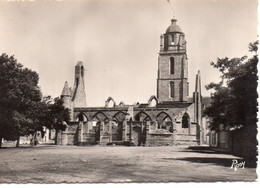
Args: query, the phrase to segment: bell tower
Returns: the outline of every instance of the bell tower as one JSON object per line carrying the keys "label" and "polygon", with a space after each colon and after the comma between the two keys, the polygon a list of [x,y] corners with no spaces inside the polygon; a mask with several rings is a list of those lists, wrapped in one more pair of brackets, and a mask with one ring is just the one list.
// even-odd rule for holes
{"label": "bell tower", "polygon": [[160,48],[158,62],[158,66],[157,89],[157,97],[159,103],[168,102],[187,102],[188,98],[188,64],[186,50],[186,43],[185,36],[180,27],[176,24],[177,20],[173,18],[171,21],[171,25],[169,26],[164,34],[160,36]]}
{"label": "bell tower", "polygon": [[87,106],[86,101],[85,87],[84,80],[84,75],[85,71],[82,60],[81,62],[80,60],[76,65],[75,68],[75,73],[74,84],[71,99],[73,103],[73,107],[85,107]]}

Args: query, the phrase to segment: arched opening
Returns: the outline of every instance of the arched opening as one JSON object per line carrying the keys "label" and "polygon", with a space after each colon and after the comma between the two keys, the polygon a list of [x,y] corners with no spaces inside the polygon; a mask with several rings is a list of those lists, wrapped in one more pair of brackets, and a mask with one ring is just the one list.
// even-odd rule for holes
{"label": "arched opening", "polygon": [[174,46],[175,40],[175,34],[172,34],[172,42]]}
{"label": "arched opening", "polygon": [[182,118],[182,128],[189,128],[190,120],[190,118],[188,114],[186,113],[185,113]]}
{"label": "arched opening", "polygon": [[113,98],[111,97],[109,97],[105,102],[105,107],[115,107],[116,105],[116,104]]}
{"label": "arched opening", "polygon": [[113,139],[114,140],[122,141],[123,135],[123,122],[125,119],[126,115],[127,114],[121,111],[117,112],[113,117],[113,120],[114,124],[112,125]]}
{"label": "arched opening", "polygon": [[168,36],[166,35],[164,35],[164,50],[168,50]]}
{"label": "arched opening", "polygon": [[96,117],[95,116],[92,120],[93,129],[95,133],[95,142],[99,142],[100,138],[100,127],[101,123],[99,119]]}
{"label": "arched opening", "polygon": [[122,100],[119,104],[119,106],[125,106],[125,104]]}
{"label": "arched opening", "polygon": [[76,116],[76,121],[83,122],[84,120],[84,122],[88,121],[87,116],[83,113],[82,112],[80,113]]}
{"label": "arched opening", "polygon": [[108,108],[114,107],[114,102],[110,100],[107,105],[106,107],[110,107]]}
{"label": "arched opening", "polygon": [[155,107],[157,105],[157,101],[154,99],[153,99],[150,104],[150,107]]}
{"label": "arched opening", "polygon": [[102,112],[97,112],[93,117],[92,119],[95,119],[101,122],[107,122],[108,121],[108,117]]}
{"label": "arched opening", "polygon": [[143,112],[139,112],[139,113],[135,115],[134,119],[136,120],[134,121],[141,121],[139,122],[147,121],[151,121],[151,120],[150,116],[146,113],[142,111]]}
{"label": "arched opening", "polygon": [[102,111],[98,112],[92,117],[92,121],[94,121],[96,125],[95,128],[93,125],[93,128],[95,132],[95,140],[96,142],[100,142],[101,140],[99,139],[102,139],[102,135],[104,135],[104,131],[105,132],[109,129],[107,129],[109,121],[108,117],[102,112],[100,112]]}
{"label": "arched opening", "polygon": [[118,121],[115,117],[112,122],[112,140],[115,141],[122,141],[123,137],[123,121]]}
{"label": "arched opening", "polygon": [[153,97],[152,95],[148,101],[148,106],[151,107],[155,107],[157,105],[158,101],[156,97],[156,96],[153,95]]}
{"label": "arched opening", "polygon": [[171,132],[173,132],[173,126],[172,119],[167,113],[163,112],[162,112],[158,114],[156,118],[158,125],[158,127],[156,128],[161,129],[165,129]]}
{"label": "arched opening", "polygon": [[171,81],[170,84],[170,97],[173,98],[175,97],[175,85],[173,81]]}
{"label": "arched opening", "polygon": [[126,115],[127,114],[121,111],[117,112],[113,117],[113,119],[114,119],[118,122],[123,122],[125,119]]}
{"label": "arched opening", "polygon": [[81,77],[84,78],[84,68],[85,67],[81,66]]}
{"label": "arched opening", "polygon": [[174,57],[170,57],[170,74],[174,74],[175,70],[175,62]]}

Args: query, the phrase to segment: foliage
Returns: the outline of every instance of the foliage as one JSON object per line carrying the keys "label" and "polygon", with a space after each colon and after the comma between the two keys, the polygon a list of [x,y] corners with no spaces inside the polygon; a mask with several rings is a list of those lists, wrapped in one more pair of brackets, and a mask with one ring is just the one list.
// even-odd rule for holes
{"label": "foliage", "polygon": [[33,107],[41,101],[41,93],[38,84],[39,77],[37,73],[27,68],[23,68],[23,67],[13,56],[9,56],[3,53],[0,57],[0,137],[3,137],[8,140],[12,140],[16,139],[21,135],[27,134],[30,128],[35,128],[34,124],[33,111]]}
{"label": "foliage", "polygon": [[29,69],[23,67],[13,56],[9,56],[3,53],[0,57],[0,139],[4,138],[7,140],[16,140],[22,135],[28,135],[30,134],[35,135],[36,131],[43,131],[43,126],[44,126],[50,129],[63,130],[67,127],[64,122],[68,122],[70,117],[69,109],[64,108],[62,99],[58,98],[53,99],[49,96],[43,98],[38,84],[39,77],[37,73]]}
{"label": "foliage", "polygon": [[221,81],[218,83],[211,83],[206,86],[207,89],[213,89],[216,91],[210,95],[212,100],[211,106],[207,107],[204,113],[211,118],[211,130],[220,130],[222,126],[224,129],[228,129],[232,127],[245,126],[249,126],[256,125],[257,119],[257,76],[257,68],[258,58],[256,53],[258,48],[258,41],[255,42],[249,44],[249,52],[255,52],[252,58],[248,59],[248,57],[244,56],[240,58],[234,58],[230,59],[226,57],[222,59],[218,58],[216,63],[212,62],[211,65],[216,68],[221,72]]}
{"label": "foliage", "polygon": [[57,97],[56,99],[55,97],[53,104],[50,104],[49,109],[50,109],[50,113],[51,123],[49,125],[52,127],[48,127],[57,130],[55,131],[60,130],[65,130],[66,128],[65,122],[68,122],[70,119],[70,113],[69,109],[64,107],[63,105],[63,101],[62,99]]}

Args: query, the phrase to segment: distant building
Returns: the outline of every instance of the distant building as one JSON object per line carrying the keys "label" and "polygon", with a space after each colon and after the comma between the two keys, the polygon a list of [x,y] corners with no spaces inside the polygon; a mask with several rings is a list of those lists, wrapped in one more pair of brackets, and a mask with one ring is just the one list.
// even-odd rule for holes
{"label": "distant building", "polygon": [[[188,62],[185,35],[177,24],[177,20],[172,18],[171,24],[163,35],[160,36],[160,48],[158,62],[157,91],[157,95],[152,95],[146,104],[141,104],[127,105],[123,102],[117,104],[113,98],[109,96],[105,103],[104,107],[87,107],[84,79],[85,75],[83,62],[79,61],[75,67],[75,76],[73,89],[70,88],[66,81],[61,96],[64,102],[64,106],[70,109],[71,113],[71,122],[69,122],[66,130],[59,133],[58,142],[64,145],[113,144],[127,144],[151,146],[170,145],[177,145],[181,144],[190,145],[196,145],[202,143],[204,136],[203,134],[204,130],[202,123],[202,102],[200,76],[199,71],[196,77],[196,85],[192,100],[188,100],[189,89],[188,74]],[[108,105],[112,103],[112,106]]]}

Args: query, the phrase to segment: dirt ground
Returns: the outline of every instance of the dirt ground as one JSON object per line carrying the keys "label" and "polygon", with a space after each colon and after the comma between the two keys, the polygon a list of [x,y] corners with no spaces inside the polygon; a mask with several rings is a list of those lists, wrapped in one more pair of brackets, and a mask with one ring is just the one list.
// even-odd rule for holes
{"label": "dirt ground", "polygon": [[97,146],[88,147],[68,146],[40,145],[33,148],[28,147],[14,148],[6,148],[0,149],[0,182],[8,182],[25,183],[30,182],[37,183],[80,182],[188,182],[190,181],[195,182],[236,181],[254,181],[257,177],[255,168],[248,168],[235,170],[230,168],[232,164],[232,159],[241,159],[228,154],[217,153],[208,149],[189,149],[186,147],[137,147],[109,146],[105,147]]}

